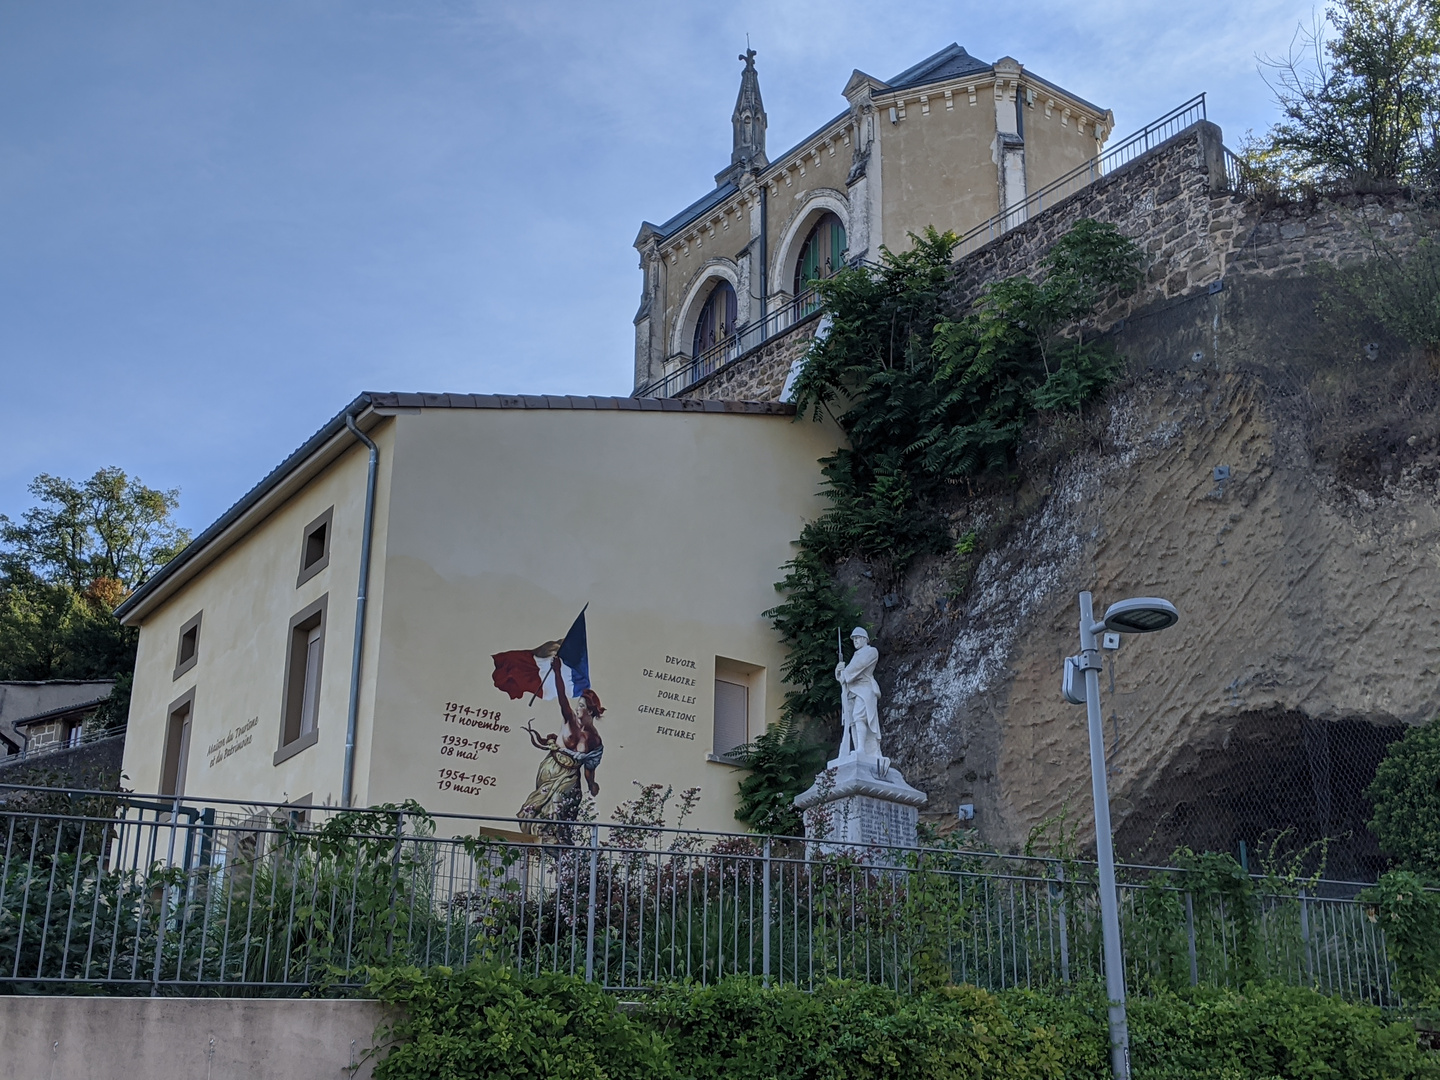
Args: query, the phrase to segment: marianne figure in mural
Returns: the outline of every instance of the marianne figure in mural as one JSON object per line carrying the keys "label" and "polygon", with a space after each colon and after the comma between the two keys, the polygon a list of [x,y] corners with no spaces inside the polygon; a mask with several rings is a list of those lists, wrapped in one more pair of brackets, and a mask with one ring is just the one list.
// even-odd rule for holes
{"label": "marianne figure in mural", "polygon": [[[536,774],[535,789],[519,809],[520,818],[573,820],[580,805],[582,772],[592,798],[600,789],[595,774],[603,755],[603,742],[595,723],[606,711],[589,683],[585,617],[583,609],[564,639],[546,642],[536,649],[495,654],[494,684],[515,700],[530,695],[532,705],[536,698],[558,701],[564,730],[562,738],[550,733],[542,738],[528,722],[526,728],[533,746],[546,753]],[[525,832],[536,831],[523,825]]]}

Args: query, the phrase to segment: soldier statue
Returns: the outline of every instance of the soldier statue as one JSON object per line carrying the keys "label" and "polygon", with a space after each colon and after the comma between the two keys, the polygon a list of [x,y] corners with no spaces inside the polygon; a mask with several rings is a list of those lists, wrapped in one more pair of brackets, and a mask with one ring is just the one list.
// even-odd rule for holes
{"label": "soldier statue", "polygon": [[880,690],[874,674],[880,655],[877,649],[869,643],[869,634],[862,628],[856,627],[850,636],[856,651],[847,665],[842,657],[835,670],[835,676],[841,687],[843,735],[839,753],[840,759],[852,754],[867,759],[882,761],[879,707]]}

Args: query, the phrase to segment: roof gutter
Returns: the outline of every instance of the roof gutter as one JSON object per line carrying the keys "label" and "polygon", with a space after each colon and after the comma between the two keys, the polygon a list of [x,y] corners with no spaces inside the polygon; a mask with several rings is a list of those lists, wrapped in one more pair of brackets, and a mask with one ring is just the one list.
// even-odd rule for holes
{"label": "roof gutter", "polygon": [[353,415],[347,411],[345,415],[346,428],[369,450],[364,516],[359,569],[348,704],[341,805],[346,808],[352,805],[355,751],[361,671],[373,529],[375,493],[378,464],[378,446],[356,426]]}
{"label": "roof gutter", "polygon": [[310,459],[348,428],[347,420],[360,415],[372,405],[372,394],[362,393],[271,472],[116,608],[114,614],[124,624],[133,625],[130,620],[139,618],[152,601],[158,600],[168,591],[166,587],[182,570],[218,542]]}

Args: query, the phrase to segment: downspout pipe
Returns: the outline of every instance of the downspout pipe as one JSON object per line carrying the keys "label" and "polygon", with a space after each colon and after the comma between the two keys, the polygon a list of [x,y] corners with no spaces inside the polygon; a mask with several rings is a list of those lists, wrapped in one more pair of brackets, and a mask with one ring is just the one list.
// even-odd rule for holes
{"label": "downspout pipe", "polygon": [[353,412],[345,415],[346,426],[355,437],[369,449],[364,515],[358,581],[347,719],[341,805],[348,808],[352,803],[354,780],[354,767],[360,686],[361,667],[365,627],[369,572],[372,544],[376,483],[378,467],[378,446],[357,427]]}
{"label": "downspout pipe", "polygon": [[762,181],[760,192],[760,305],[761,335],[763,341],[765,334],[764,321],[768,314],[768,183]]}

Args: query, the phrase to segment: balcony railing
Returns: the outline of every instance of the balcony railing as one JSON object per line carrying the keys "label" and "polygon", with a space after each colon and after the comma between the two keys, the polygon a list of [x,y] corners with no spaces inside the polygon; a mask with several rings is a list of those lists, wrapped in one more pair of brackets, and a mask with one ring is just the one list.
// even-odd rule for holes
{"label": "balcony railing", "polygon": [[996,215],[962,235],[954,253],[955,258],[961,258],[1125,164],[1154,148],[1193,124],[1206,119],[1206,95],[1202,92],[1073,170],[1032,193],[1021,203]]}
{"label": "balcony railing", "polygon": [[758,346],[784,332],[820,310],[821,301],[813,289],[807,289],[764,318],[742,327],[735,333],[679,366],[669,373],[637,389],[634,396],[654,398],[674,397]]}

